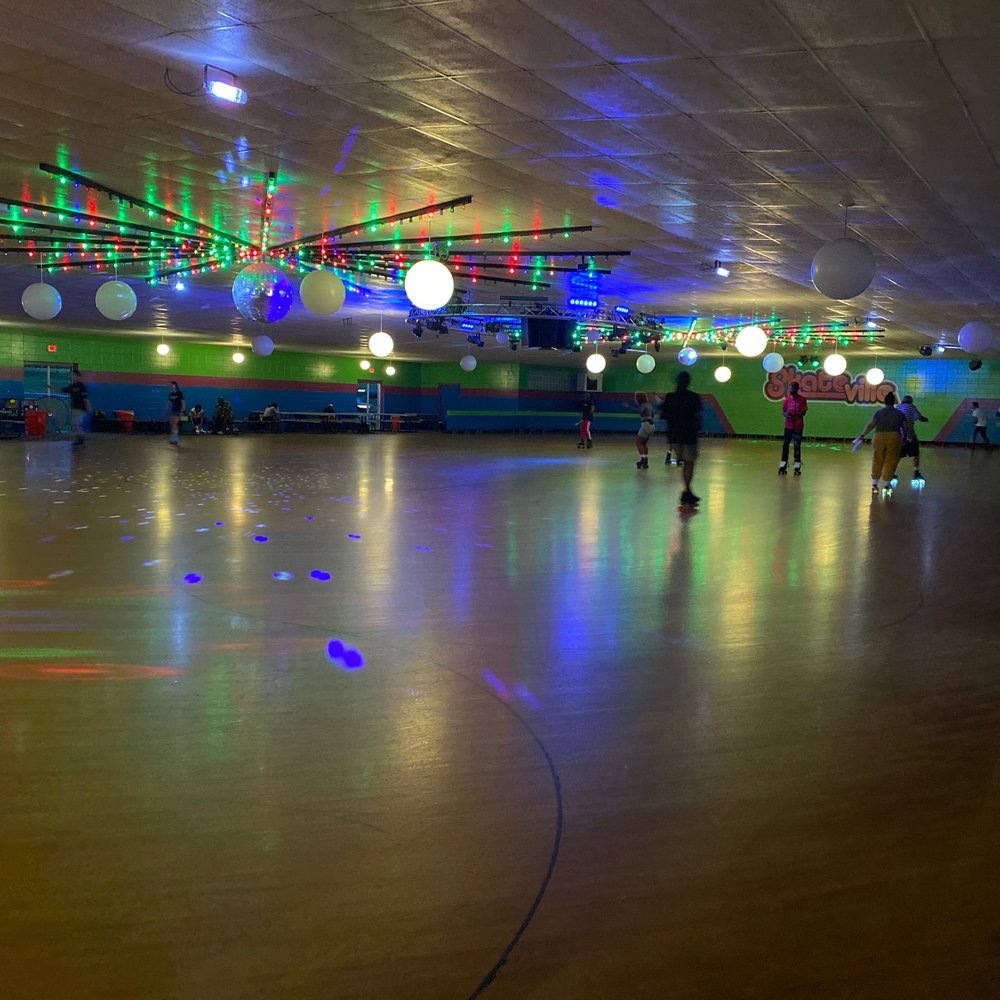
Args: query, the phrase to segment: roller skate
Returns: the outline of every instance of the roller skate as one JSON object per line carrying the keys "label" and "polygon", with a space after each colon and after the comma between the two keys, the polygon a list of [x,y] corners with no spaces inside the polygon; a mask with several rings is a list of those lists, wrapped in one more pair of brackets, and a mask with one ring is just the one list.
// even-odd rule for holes
{"label": "roller skate", "polygon": [[783,476],[787,475],[787,462],[783,461],[779,463],[778,471],[778,475]]}
{"label": "roller skate", "polygon": [[801,476],[801,463],[795,461],[793,471],[794,476]]}
{"label": "roller skate", "polygon": [[648,458],[644,456],[639,459],[636,463],[636,468],[640,470],[648,469]]}
{"label": "roller skate", "polygon": [[695,495],[689,490],[684,490],[681,495],[678,510],[683,513],[693,513],[697,511],[700,498]]}

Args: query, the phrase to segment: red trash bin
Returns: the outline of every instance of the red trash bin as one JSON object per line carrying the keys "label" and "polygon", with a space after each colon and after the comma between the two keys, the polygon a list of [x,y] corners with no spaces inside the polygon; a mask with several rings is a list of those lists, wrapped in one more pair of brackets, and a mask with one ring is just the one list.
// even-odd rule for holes
{"label": "red trash bin", "polygon": [[45,436],[48,414],[45,410],[29,410],[24,412],[25,424],[25,428],[27,436],[36,437]]}
{"label": "red trash bin", "polygon": [[126,433],[132,433],[134,425],[133,423],[135,415],[134,411],[120,410],[115,412],[115,416],[119,423],[120,429]]}
{"label": "red trash bin", "polygon": [[401,431],[402,421],[402,416],[399,414],[392,414],[391,416],[390,423],[391,431],[396,432]]}

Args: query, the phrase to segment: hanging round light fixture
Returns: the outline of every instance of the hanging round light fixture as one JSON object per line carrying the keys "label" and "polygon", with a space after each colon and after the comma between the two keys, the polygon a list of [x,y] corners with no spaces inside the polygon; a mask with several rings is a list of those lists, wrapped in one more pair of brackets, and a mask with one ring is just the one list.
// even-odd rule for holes
{"label": "hanging round light fixture", "polygon": [[867,371],[865,375],[865,379],[867,383],[873,386],[879,386],[884,380],[884,373],[882,369],[876,366],[874,366]]}
{"label": "hanging round light fixture", "polygon": [[461,358],[459,363],[464,372],[471,372],[475,370],[478,363],[476,358],[472,355],[466,355]]}
{"label": "hanging round light fixture", "polygon": [[698,353],[693,347],[683,347],[678,353],[677,358],[678,362],[685,366],[693,366],[698,360]]}
{"label": "hanging round light fixture", "polygon": [[387,365],[385,369],[385,374],[388,376],[394,376],[396,373],[396,368],[392,365]]}
{"label": "hanging round light fixture", "polygon": [[23,292],[21,298],[22,307],[27,315],[34,319],[43,321],[53,319],[60,311],[62,307],[62,302],[60,294],[56,288],[49,284],[40,281],[26,287]]}
{"label": "hanging round light fixture", "polygon": [[714,374],[716,381],[723,383],[730,381],[732,374],[731,369],[725,365],[721,365],[715,369]]}
{"label": "hanging round light fixture", "polygon": [[454,278],[449,268],[436,259],[426,259],[417,262],[408,269],[404,281],[404,290],[411,303],[418,309],[431,310],[439,309],[448,304],[454,293]]}
{"label": "hanging round light fixture", "polygon": [[274,342],[268,335],[259,335],[252,338],[251,344],[254,354],[264,357],[271,355],[274,349]]}
{"label": "hanging round light fixture", "polygon": [[823,360],[823,369],[828,375],[835,376],[843,374],[846,370],[847,366],[847,359],[836,351],[828,356]]}
{"label": "hanging round light fixture", "polygon": [[645,353],[639,356],[636,361],[636,367],[639,372],[643,374],[649,374],[654,370],[656,363],[652,355]]}
{"label": "hanging round light fixture", "polygon": [[232,361],[237,364],[242,364],[245,360],[245,355],[240,351],[238,350],[233,353],[232,357]]}
{"label": "hanging round light fixture", "polygon": [[843,238],[825,244],[814,256],[810,270],[810,277],[815,288],[822,294],[832,299],[844,300],[856,297],[867,289],[875,276],[875,262],[871,251],[866,245],[855,239]]}
{"label": "hanging round light fixture", "polygon": [[380,358],[388,357],[392,352],[394,348],[394,342],[392,337],[384,331],[380,330],[370,336],[368,342],[368,347],[372,354]]}
{"label": "hanging round light fixture", "polygon": [[962,350],[970,354],[978,354],[989,350],[993,343],[994,337],[994,330],[989,324],[979,321],[974,321],[964,324],[958,334],[958,343]]}
{"label": "hanging round light fixture", "polygon": [[735,347],[740,354],[745,357],[757,357],[766,349],[768,341],[767,333],[757,325],[748,325],[741,330],[735,340]]}
{"label": "hanging round light fixture", "polygon": [[599,374],[605,370],[607,362],[603,355],[595,351],[595,353],[588,356],[586,360],[586,369],[593,374]]}
{"label": "hanging round light fixture", "polygon": [[160,356],[166,356],[170,353],[170,349],[169,345],[164,342],[162,342],[157,345],[156,349],[156,353]]}
{"label": "hanging round light fixture", "polygon": [[761,362],[763,370],[768,373],[777,373],[784,365],[784,360],[783,356],[776,352],[772,352],[765,355]]}
{"label": "hanging round light fixture", "polygon": [[120,321],[127,319],[133,315],[137,307],[137,298],[133,289],[127,284],[117,279],[113,279],[105,282],[99,287],[95,296],[95,303],[98,310],[102,315],[111,320]]}
{"label": "hanging round light fixture", "polygon": [[319,269],[310,272],[302,280],[299,287],[299,295],[304,307],[315,315],[330,315],[336,312],[343,306],[346,295],[346,289],[340,278],[331,271]]}

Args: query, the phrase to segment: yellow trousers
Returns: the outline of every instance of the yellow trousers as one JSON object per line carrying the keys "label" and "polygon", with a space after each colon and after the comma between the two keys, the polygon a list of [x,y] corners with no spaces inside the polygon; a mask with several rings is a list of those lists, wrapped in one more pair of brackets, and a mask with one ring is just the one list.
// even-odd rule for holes
{"label": "yellow trousers", "polygon": [[875,432],[873,440],[872,480],[881,480],[890,481],[895,474],[900,456],[901,444],[901,437],[898,431]]}

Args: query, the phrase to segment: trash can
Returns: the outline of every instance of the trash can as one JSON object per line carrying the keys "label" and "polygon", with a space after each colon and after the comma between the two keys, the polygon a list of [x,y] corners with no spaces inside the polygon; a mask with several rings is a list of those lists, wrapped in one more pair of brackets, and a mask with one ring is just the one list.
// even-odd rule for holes
{"label": "trash can", "polygon": [[115,411],[115,416],[119,424],[120,430],[125,433],[132,433],[134,425],[133,421],[135,416],[134,411],[122,410]]}
{"label": "trash can", "polygon": [[46,411],[42,410],[27,410],[24,414],[26,435],[32,437],[39,437],[45,435],[48,415]]}
{"label": "trash can", "polygon": [[392,414],[391,416],[390,423],[391,431],[396,432],[401,431],[402,417],[400,414]]}

